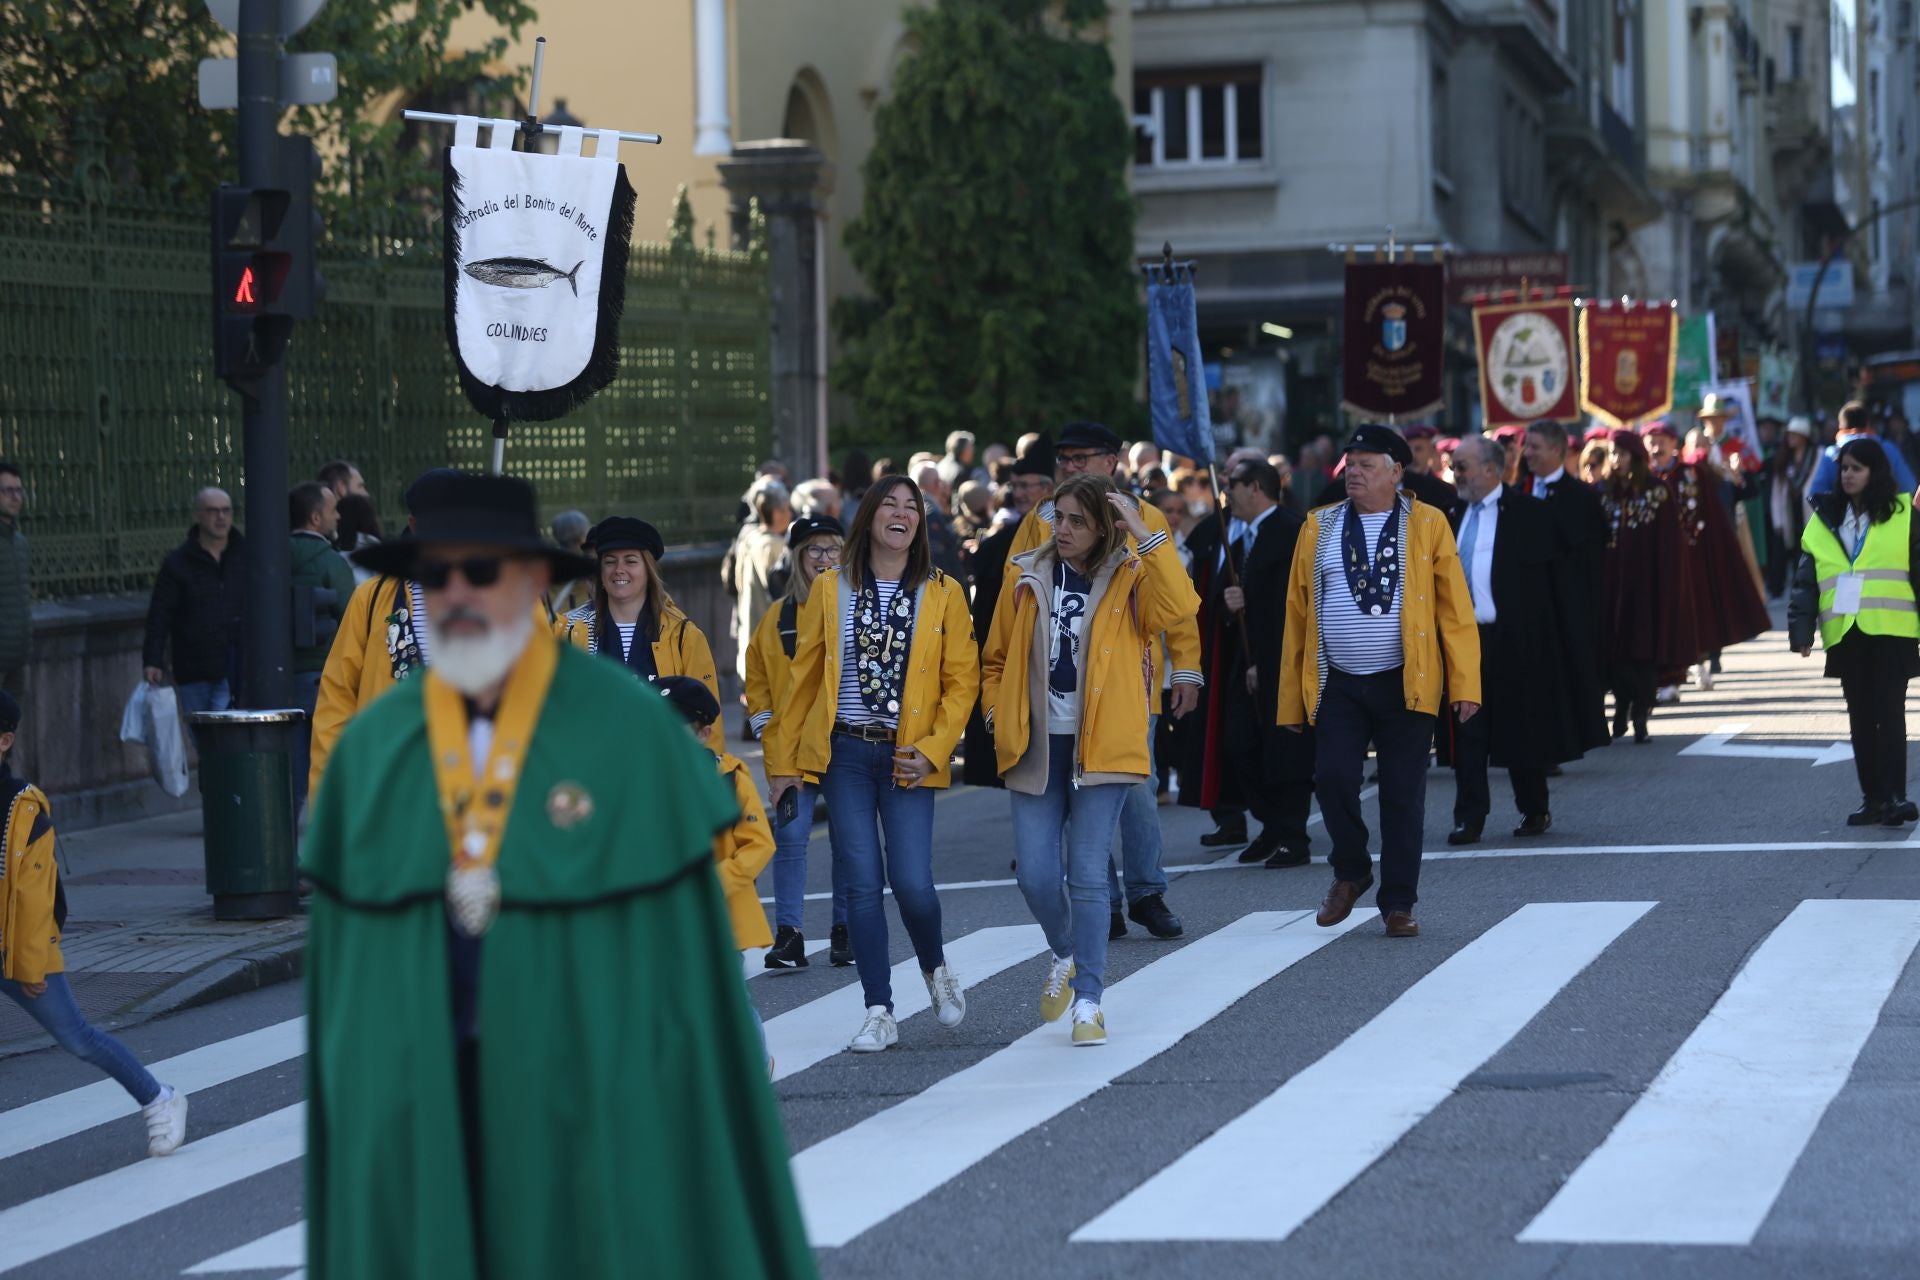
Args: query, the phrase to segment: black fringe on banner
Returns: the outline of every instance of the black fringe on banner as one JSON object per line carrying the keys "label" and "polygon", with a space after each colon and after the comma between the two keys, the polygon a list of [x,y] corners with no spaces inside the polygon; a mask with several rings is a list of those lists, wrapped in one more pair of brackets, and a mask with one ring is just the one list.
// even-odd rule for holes
{"label": "black fringe on banner", "polygon": [[564,417],[606,387],[618,373],[620,361],[619,336],[635,212],[636,195],[621,165],[617,173],[604,245],[594,349],[582,373],[563,386],[535,392],[512,392],[487,384],[471,372],[461,352],[455,320],[460,254],[460,179],[447,148],[444,163],[444,236],[445,320],[447,336],[464,394],[479,413],[496,422],[542,422]]}

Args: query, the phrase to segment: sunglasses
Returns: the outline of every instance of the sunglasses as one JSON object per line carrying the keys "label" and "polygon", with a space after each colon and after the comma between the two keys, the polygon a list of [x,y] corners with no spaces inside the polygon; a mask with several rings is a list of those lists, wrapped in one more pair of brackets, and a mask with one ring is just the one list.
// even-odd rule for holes
{"label": "sunglasses", "polygon": [[470,586],[481,588],[493,586],[500,578],[504,561],[500,556],[469,557],[459,561],[422,560],[417,564],[412,576],[424,589],[437,591],[447,587],[456,569]]}
{"label": "sunglasses", "polygon": [[1116,456],[1111,451],[1100,450],[1078,452],[1056,452],[1056,460],[1060,465],[1067,466],[1085,465],[1095,459],[1107,456]]}

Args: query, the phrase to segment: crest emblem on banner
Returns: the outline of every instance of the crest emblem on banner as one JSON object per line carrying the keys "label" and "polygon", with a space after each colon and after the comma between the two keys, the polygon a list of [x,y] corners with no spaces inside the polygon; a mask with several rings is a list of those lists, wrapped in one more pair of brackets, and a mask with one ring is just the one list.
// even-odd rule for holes
{"label": "crest emblem on banner", "polygon": [[1624,427],[1666,413],[1673,405],[1675,365],[1680,325],[1674,302],[1606,301],[1584,303],[1579,309],[1580,408],[1616,427]]}
{"label": "crest emblem on banner", "polygon": [[1382,322],[1382,342],[1388,352],[1397,352],[1406,345],[1407,337],[1406,315],[1407,309],[1404,305],[1397,303],[1388,303],[1381,308]]}
{"label": "crest emblem on banner", "polygon": [[635,197],[618,158],[618,134],[597,131],[594,155],[582,155],[583,129],[562,128],[558,155],[513,151],[514,121],[489,121],[491,146],[478,146],[479,119],[462,117],[445,156],[445,252],[447,331],[463,390],[477,411],[499,422],[549,420],[563,416],[605,387],[619,370],[619,336]]}

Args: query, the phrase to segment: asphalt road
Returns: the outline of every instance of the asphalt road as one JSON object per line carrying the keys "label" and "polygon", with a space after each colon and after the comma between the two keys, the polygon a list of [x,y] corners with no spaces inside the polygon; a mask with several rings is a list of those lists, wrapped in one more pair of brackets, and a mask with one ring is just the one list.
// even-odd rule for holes
{"label": "asphalt road", "polygon": [[[937,801],[937,865],[951,962],[970,986],[968,1019],[948,1032],[923,1012],[902,1021],[900,1047],[868,1058],[836,1051],[860,1021],[853,971],[824,965],[750,980],[768,1026],[801,1195],[826,1276],[1363,1276],[1410,1271],[1429,1277],[1895,1277],[1920,1275],[1920,966],[1920,843],[1914,830],[1847,829],[1843,817],[1858,802],[1850,763],[1816,763],[1846,731],[1838,689],[1773,635],[1730,654],[1717,686],[1655,716],[1652,744],[1614,744],[1554,781],[1554,829],[1543,841],[1515,842],[1497,811],[1485,845],[1450,856],[1451,774],[1430,775],[1420,939],[1387,940],[1368,911],[1342,931],[1319,931],[1309,917],[1328,881],[1322,835],[1310,869],[1243,868],[1198,846],[1202,814],[1162,809],[1181,943],[1153,943],[1137,927],[1109,953],[1108,1047],[1077,1052],[1036,1014],[1042,944],[1008,875],[1009,813],[1003,793],[956,790]],[[130,1104],[55,1050],[0,1062],[0,1273],[53,1277],[289,1276],[299,1270],[299,994],[288,985],[161,1020],[126,1033],[138,1054],[193,1082],[193,1144],[167,1161],[147,1161]],[[826,937],[824,834],[807,912],[810,938]],[[908,979],[895,998],[924,1010],[924,990]],[[914,967],[897,926],[894,959]]]}

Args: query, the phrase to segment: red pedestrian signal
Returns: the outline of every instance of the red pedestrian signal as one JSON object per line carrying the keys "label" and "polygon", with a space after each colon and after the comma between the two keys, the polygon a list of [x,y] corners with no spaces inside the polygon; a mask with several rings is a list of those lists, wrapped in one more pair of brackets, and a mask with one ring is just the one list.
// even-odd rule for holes
{"label": "red pedestrian signal", "polygon": [[249,265],[243,271],[233,299],[235,304],[251,306],[257,304],[255,293],[255,279],[253,267]]}

